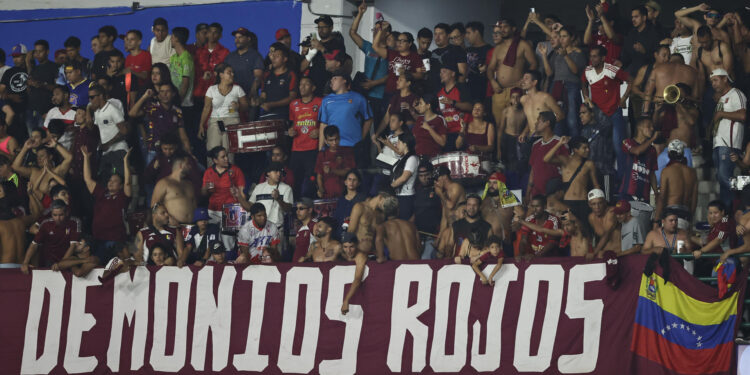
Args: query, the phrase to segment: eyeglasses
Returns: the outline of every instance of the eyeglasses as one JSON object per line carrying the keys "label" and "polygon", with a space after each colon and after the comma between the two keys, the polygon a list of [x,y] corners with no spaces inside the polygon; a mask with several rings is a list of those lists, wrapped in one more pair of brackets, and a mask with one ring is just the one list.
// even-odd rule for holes
{"label": "eyeglasses", "polygon": [[310,208],[308,207],[304,207],[300,206],[295,208],[296,211],[300,211],[305,210]]}
{"label": "eyeglasses", "polygon": [[716,13],[708,13],[707,12],[706,17],[711,18],[720,18],[721,16],[720,14]]}

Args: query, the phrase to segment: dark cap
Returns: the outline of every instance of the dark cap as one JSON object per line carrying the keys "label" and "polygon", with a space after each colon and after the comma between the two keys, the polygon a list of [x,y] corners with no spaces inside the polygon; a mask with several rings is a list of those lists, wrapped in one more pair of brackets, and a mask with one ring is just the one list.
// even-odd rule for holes
{"label": "dark cap", "polygon": [[314,203],[312,199],[307,197],[303,197],[296,203],[299,205],[301,205],[307,208],[310,208],[314,207]]}
{"label": "dark cap", "polygon": [[239,27],[238,29],[233,31],[232,33],[232,37],[233,36],[238,33],[244,36],[249,37],[252,35],[250,31],[247,29],[243,27]]}
{"label": "dark cap", "polygon": [[224,246],[222,242],[220,241],[212,241],[209,245],[209,249],[211,253],[212,254],[216,254],[223,253],[226,251]]}
{"label": "dark cap", "polygon": [[266,172],[276,171],[283,172],[284,168],[283,164],[279,162],[270,162],[266,168]]}
{"label": "dark cap", "polygon": [[351,84],[352,80],[351,77],[351,75],[342,69],[340,69],[333,72],[331,78],[336,77],[343,77],[347,82],[347,84]]}
{"label": "dark cap", "polygon": [[451,62],[449,62],[440,67],[442,68],[440,69],[446,69],[458,74],[459,72],[457,63]]}
{"label": "dark cap", "polygon": [[358,240],[355,234],[350,232],[343,232],[341,240],[341,244],[349,242],[354,243],[358,243]]}
{"label": "dark cap", "polygon": [[195,30],[197,32],[206,29],[208,29],[208,24],[206,23],[200,23],[196,25]]}
{"label": "dark cap", "polygon": [[333,25],[333,21],[331,17],[327,15],[324,15],[314,20],[315,24],[322,22],[329,26],[331,26]]}

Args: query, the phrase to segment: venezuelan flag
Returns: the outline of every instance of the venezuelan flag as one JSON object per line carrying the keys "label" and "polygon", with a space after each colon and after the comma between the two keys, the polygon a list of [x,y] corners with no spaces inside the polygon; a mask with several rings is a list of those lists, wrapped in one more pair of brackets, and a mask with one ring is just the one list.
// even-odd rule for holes
{"label": "venezuelan flag", "polygon": [[642,275],[631,345],[631,351],[678,373],[685,374],[709,374],[729,371],[734,345],[733,341],[739,293],[735,291],[729,298],[716,302],[704,302],[690,297],[672,283],[665,284],[662,278],[655,273],[650,276]]}

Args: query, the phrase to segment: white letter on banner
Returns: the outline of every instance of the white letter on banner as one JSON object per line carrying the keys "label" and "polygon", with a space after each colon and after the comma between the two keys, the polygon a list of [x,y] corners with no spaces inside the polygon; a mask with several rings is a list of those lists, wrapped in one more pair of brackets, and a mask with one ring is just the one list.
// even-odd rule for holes
{"label": "white letter on banner", "polygon": [[131,355],[131,370],[136,371],[144,365],[145,348],[149,318],[149,295],[150,273],[146,267],[136,267],[131,281],[130,273],[119,274],[114,279],[112,315],[112,322],[109,345],[107,352],[107,364],[111,371],[119,373],[121,345],[123,332],[123,320],[127,319],[129,325],[134,326]]}
{"label": "white letter on banner", "polygon": [[[509,283],[517,280],[518,274],[518,269],[515,264],[504,264],[495,276],[495,283],[487,320],[485,354],[479,354],[481,327],[479,320],[475,321],[472,331],[472,355],[471,364],[474,369],[479,372],[493,372],[500,368],[501,358],[501,334],[502,320]],[[488,277],[497,264],[485,267],[483,273]]]}
{"label": "white letter on banner", "polygon": [[104,269],[94,269],[83,278],[74,276],[72,277],[72,281],[70,307],[70,314],[68,320],[67,342],[65,351],[64,364],[65,370],[69,373],[89,373],[96,368],[98,361],[94,356],[80,357],[80,348],[82,333],[88,331],[95,325],[96,321],[93,315],[85,312],[86,304],[86,287],[102,285],[98,279],[103,273]]}
{"label": "white letter on banner", "polygon": [[191,362],[194,369],[198,371],[204,371],[209,327],[212,335],[212,351],[213,355],[212,366],[213,371],[221,371],[226,367],[229,355],[231,324],[232,295],[236,273],[234,266],[227,266],[222,268],[222,275],[218,289],[218,299],[214,295],[214,266],[206,266],[199,271],[196,285],[195,298],[196,306],[192,341]]}
{"label": "white letter on banner", "polygon": [[[322,281],[323,277],[320,269],[313,267],[294,267],[289,270],[286,275],[284,303],[278,363],[279,370],[286,373],[308,373],[314,369],[319,331],[322,288]],[[300,355],[294,355],[292,351],[298,312],[299,289],[302,284],[307,285],[305,313],[305,322]]]}
{"label": "white letter on banner", "polygon": [[268,355],[260,355],[259,350],[264,311],[267,283],[279,283],[281,278],[279,271],[275,266],[266,266],[252,265],[245,268],[242,274],[242,279],[252,281],[252,288],[250,302],[250,312],[247,339],[244,353],[233,355],[233,365],[239,371],[245,371],[262,372],[268,365]]}
{"label": "white letter on banner", "polygon": [[[428,332],[428,327],[418,320],[419,316],[429,309],[431,285],[433,272],[429,265],[423,264],[404,264],[397,267],[395,274],[392,298],[391,329],[387,358],[387,364],[391,372],[401,372],[405,337],[407,330],[413,338],[413,351],[411,372],[419,372],[425,367]],[[417,303],[408,307],[410,286],[412,282],[417,282]]]}
{"label": "white letter on banner", "polygon": [[[150,360],[151,365],[155,371],[172,372],[177,372],[183,368],[186,360],[187,332],[188,315],[190,298],[190,290],[193,274],[189,268],[164,267],[156,272],[156,276],[154,296],[154,315],[153,342]],[[166,355],[167,331],[167,325],[170,320],[168,313],[170,284],[177,283],[177,304],[173,308],[175,312],[174,349],[172,355]]]}
{"label": "white letter on banner", "polygon": [[[363,308],[359,305],[350,305],[348,315],[341,315],[341,306],[343,301],[345,286],[353,281],[356,266],[350,265],[348,266],[335,266],[329,271],[328,280],[328,292],[325,312],[329,320],[336,321],[341,321],[345,323],[345,333],[341,359],[331,360],[323,360],[319,365],[319,373],[323,375],[330,374],[353,374],[356,372],[357,358],[357,354],[363,318]],[[369,268],[365,266],[363,281],[365,280],[368,274]]]}
{"label": "white letter on banner", "polygon": [[[62,321],[62,316],[66,281],[60,272],[48,270],[33,270],[32,275],[32,280],[27,321],[26,325],[21,367],[21,374],[47,374],[57,365]],[[45,294],[45,290],[49,292],[50,296],[46,330],[42,355],[37,359],[37,353],[38,333]]]}
{"label": "white letter on banner", "polygon": [[566,314],[570,319],[584,319],[583,342],[583,353],[572,355],[561,355],[558,360],[558,368],[561,373],[586,373],[594,371],[598,358],[602,318],[604,304],[601,299],[589,300],[584,299],[585,282],[602,280],[606,275],[605,263],[575,265],[569,272],[567,291]]}
{"label": "white letter on banner", "polygon": [[[542,372],[549,368],[560,315],[565,272],[561,265],[532,264],[526,269],[524,284],[516,336],[514,356],[514,365],[518,372]],[[548,289],[545,312],[538,352],[534,357],[530,355],[532,329],[537,307],[540,281],[548,281]]]}
{"label": "white letter on banner", "polygon": [[[468,318],[474,282],[476,275],[471,267],[455,264],[443,267],[438,271],[436,289],[436,304],[431,353],[430,354],[430,367],[436,372],[458,372],[465,366],[468,347]],[[446,340],[449,316],[449,305],[453,303],[450,299],[451,286],[455,283],[459,284],[458,298],[454,305],[458,306],[455,320],[453,354],[446,354]]]}

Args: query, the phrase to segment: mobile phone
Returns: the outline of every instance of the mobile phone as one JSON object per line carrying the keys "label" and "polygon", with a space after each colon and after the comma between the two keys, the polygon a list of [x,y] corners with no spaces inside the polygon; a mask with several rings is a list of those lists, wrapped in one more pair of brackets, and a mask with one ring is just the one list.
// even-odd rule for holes
{"label": "mobile phone", "polygon": [[315,32],[311,32],[310,35],[310,39],[314,39],[316,37],[316,33]]}
{"label": "mobile phone", "polygon": [[535,13],[535,8],[531,7],[533,8],[530,8],[531,13]]}
{"label": "mobile phone", "polygon": [[226,130],[225,125],[223,121],[219,120],[218,122],[217,120],[217,124],[219,128],[219,129],[221,132],[225,132]]}

